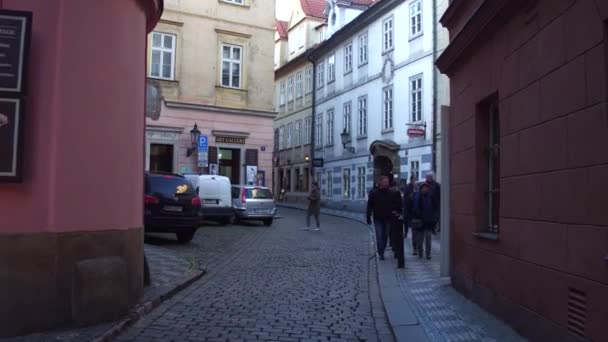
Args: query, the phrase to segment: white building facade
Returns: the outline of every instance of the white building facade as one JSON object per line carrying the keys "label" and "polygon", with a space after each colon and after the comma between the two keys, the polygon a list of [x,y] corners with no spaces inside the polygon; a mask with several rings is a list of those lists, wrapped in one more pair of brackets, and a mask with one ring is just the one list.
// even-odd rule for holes
{"label": "white building facade", "polygon": [[[438,17],[436,2],[423,0],[384,0],[376,3],[337,30],[332,29],[333,12],[330,8],[328,19],[328,32],[332,35],[312,53],[316,76],[314,107],[313,158],[324,158],[324,168],[314,168],[315,178],[320,181],[324,201],[364,201],[378,176],[389,175],[397,181],[406,181],[412,174],[421,180],[429,171],[438,169],[437,151],[439,132],[439,105],[446,100],[437,99],[439,79],[434,66],[435,53],[437,49],[437,33],[433,31]],[[336,25],[341,20],[340,11],[336,11]]]}

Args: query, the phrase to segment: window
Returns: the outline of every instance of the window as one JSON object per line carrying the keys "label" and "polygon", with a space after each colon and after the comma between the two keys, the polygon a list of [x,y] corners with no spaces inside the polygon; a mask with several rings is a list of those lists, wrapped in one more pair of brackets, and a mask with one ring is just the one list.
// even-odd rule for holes
{"label": "window", "polygon": [[411,105],[411,121],[413,122],[422,121],[422,76],[416,76],[410,80],[410,84],[411,98],[410,97]]}
{"label": "window", "polygon": [[293,143],[293,129],[294,131],[293,123],[289,123],[287,126],[286,135],[286,148],[291,148]]}
{"label": "window", "polygon": [[367,63],[368,61],[368,36],[367,32],[359,36],[359,65],[363,65]]}
{"label": "window", "polygon": [[410,3],[410,37],[414,37],[422,33],[422,2],[420,0]]}
{"label": "window", "polygon": [[285,145],[285,128],[286,127],[282,126],[279,129],[279,148],[280,150],[284,149]]}
{"label": "window", "polygon": [[302,120],[298,120],[295,124],[295,139],[294,146],[298,146],[302,145]]}
{"label": "window", "polygon": [[383,106],[382,129],[384,130],[389,130],[393,128],[393,91],[392,87],[388,87],[383,90]]}
{"label": "window", "polygon": [[484,119],[482,125],[488,127],[485,131],[487,135],[485,139],[488,143],[487,145],[485,158],[487,161],[484,166],[487,170],[487,200],[486,198],[488,212],[487,217],[488,233],[499,234],[500,180],[500,137],[499,114],[498,101],[492,101],[489,105],[484,114]]}
{"label": "window", "polygon": [[344,72],[345,74],[351,72],[353,67],[353,44],[351,43],[344,47]]}
{"label": "window", "polygon": [[321,88],[324,86],[325,82],[324,74],[325,72],[325,66],[324,62],[320,62],[317,67],[317,88]]}
{"label": "window", "polygon": [[175,61],[175,51],[176,35],[168,34],[157,32],[153,32],[152,35],[151,61],[150,76],[158,78],[172,80],[174,79]]}
{"label": "window", "polygon": [[393,17],[392,17],[385,19],[383,23],[383,51],[388,51],[392,49],[393,49],[394,45],[393,37]]}
{"label": "window", "polygon": [[296,74],[296,98],[301,98],[303,95],[303,76],[301,71]]}
{"label": "window", "polygon": [[327,196],[332,197],[333,195],[333,180],[332,176],[333,176],[331,171],[328,171],[327,174]]}
{"label": "window", "polygon": [[225,87],[237,88],[241,88],[241,75],[242,53],[242,47],[234,45],[230,45],[222,44],[222,67],[221,74],[222,76],[221,85]]}
{"label": "window", "polygon": [[304,144],[310,144],[311,142],[311,137],[312,121],[312,117],[308,117],[305,119],[304,126]]}
{"label": "window", "polygon": [[357,197],[363,200],[366,196],[367,191],[366,190],[366,167],[358,167],[357,176]]}
{"label": "window", "polygon": [[283,106],[285,105],[286,101],[286,88],[285,81],[282,81],[280,84],[280,105]]}
{"label": "window", "polygon": [[349,134],[351,133],[352,117],[352,113],[351,106],[352,108],[351,102],[348,102],[344,104],[343,111],[343,130],[344,130]]}
{"label": "window", "polygon": [[313,68],[311,67],[307,67],[306,69],[306,73],[305,78],[306,76],[305,85],[305,94],[308,94],[312,92],[313,88],[313,83],[312,85],[313,79]]}
{"label": "window", "polygon": [[327,146],[329,146],[333,145],[334,141],[334,113],[333,109],[327,111],[327,124],[326,129],[327,135],[326,142]]}
{"label": "window", "polygon": [[225,2],[237,4],[243,5],[244,4],[244,0],[222,0]]}
{"label": "window", "polygon": [[317,115],[316,126],[316,130],[315,134],[316,142],[316,147],[318,148],[322,147],[323,143],[323,114],[319,114]]}
{"label": "window", "polygon": [[328,58],[328,73],[327,80],[328,78],[328,83],[335,81],[335,55],[333,55]]}
{"label": "window", "polygon": [[413,160],[411,161],[410,162],[410,174],[414,176],[418,180],[420,179],[419,175],[420,161],[418,160]]}
{"label": "window", "polygon": [[364,96],[358,99],[358,136],[366,136],[367,134],[367,98],[368,97]]}
{"label": "window", "polygon": [[287,94],[288,92],[288,102],[292,102],[294,98],[294,77],[292,76],[291,75],[288,79]]}
{"label": "window", "polygon": [[342,181],[343,187],[343,197],[346,199],[350,198],[351,186],[351,169],[349,168],[345,168],[347,169],[343,169],[343,177]]}

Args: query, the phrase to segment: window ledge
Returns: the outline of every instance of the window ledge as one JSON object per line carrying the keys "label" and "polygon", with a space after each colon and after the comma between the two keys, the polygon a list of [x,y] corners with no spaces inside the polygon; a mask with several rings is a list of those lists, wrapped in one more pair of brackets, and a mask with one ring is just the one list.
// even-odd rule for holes
{"label": "window ledge", "polygon": [[334,146],[334,145],[332,142],[331,144],[327,144],[325,147],[329,148]]}
{"label": "window ledge", "polygon": [[148,79],[161,82],[174,83],[179,83],[179,81],[175,79],[170,79],[158,77],[152,76],[148,76]]}
{"label": "window ledge", "polygon": [[344,73],[345,77],[347,75],[352,74],[353,70],[352,67],[350,70]]}
{"label": "window ledge", "polygon": [[394,47],[391,48],[387,50],[384,50],[382,53],[382,55],[385,55],[390,53],[394,51]]}
{"label": "window ledge", "polygon": [[495,241],[499,241],[499,236],[497,233],[483,232],[476,232],[472,235],[480,239],[483,239]]}
{"label": "window ledge", "polygon": [[360,68],[369,64],[368,63],[367,61],[363,63],[359,63],[358,67]]}
{"label": "window ledge", "polygon": [[394,129],[392,128],[388,128],[390,129],[384,129],[381,131],[381,135],[382,134],[394,133]]}
{"label": "window ledge", "polygon": [[216,85],[216,89],[225,89],[225,90],[238,92],[247,93],[247,91],[246,89],[231,87],[219,85]]}
{"label": "window ledge", "polygon": [[361,136],[357,136],[357,140],[363,140],[367,139],[367,135],[363,135]]}
{"label": "window ledge", "polygon": [[423,31],[420,32],[412,36],[411,35],[408,41],[410,42],[417,39],[417,38],[421,38],[419,37],[423,36]]}
{"label": "window ledge", "polygon": [[328,86],[329,85],[335,82],[335,79],[332,80],[327,82]]}
{"label": "window ledge", "polygon": [[223,0],[218,0],[219,3],[229,5],[236,6],[244,8],[250,8],[250,5],[244,1],[244,3],[243,4],[239,4],[230,2]]}

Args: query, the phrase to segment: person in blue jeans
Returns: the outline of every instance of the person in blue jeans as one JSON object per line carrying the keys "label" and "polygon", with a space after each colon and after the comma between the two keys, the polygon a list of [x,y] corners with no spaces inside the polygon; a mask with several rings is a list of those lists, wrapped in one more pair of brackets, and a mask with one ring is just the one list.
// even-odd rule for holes
{"label": "person in blue jeans", "polygon": [[389,176],[380,176],[378,183],[378,187],[371,190],[368,197],[366,217],[368,226],[372,224],[372,216],[376,234],[376,238],[377,250],[380,260],[384,260],[384,255],[391,225],[394,221],[394,218],[400,214],[402,209],[401,194],[398,190],[390,189]]}

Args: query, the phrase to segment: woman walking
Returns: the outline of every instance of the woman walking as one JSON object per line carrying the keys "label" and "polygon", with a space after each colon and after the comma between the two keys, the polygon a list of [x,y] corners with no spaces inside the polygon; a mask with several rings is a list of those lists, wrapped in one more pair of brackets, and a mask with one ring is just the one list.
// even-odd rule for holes
{"label": "woman walking", "polygon": [[318,182],[314,181],[312,185],[311,191],[308,197],[309,203],[308,209],[307,213],[306,230],[310,229],[310,223],[311,215],[314,215],[316,223],[316,228],[313,230],[320,230],[320,224],[319,220],[320,210],[320,192]]}

